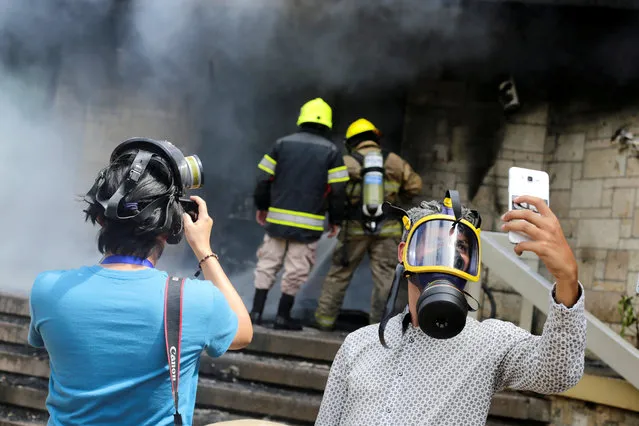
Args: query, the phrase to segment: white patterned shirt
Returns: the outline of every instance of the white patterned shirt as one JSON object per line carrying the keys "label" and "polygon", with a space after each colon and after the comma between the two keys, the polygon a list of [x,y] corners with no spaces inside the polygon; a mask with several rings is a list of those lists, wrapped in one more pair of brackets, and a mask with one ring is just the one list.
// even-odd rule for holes
{"label": "white patterned shirt", "polygon": [[527,390],[545,394],[560,393],[576,385],[583,375],[586,340],[586,320],[584,312],[584,291],[580,284],[580,295],[577,303],[570,308],[555,302],[551,292],[549,313],[541,336],[535,336],[511,323],[493,319],[478,321],[469,317],[462,332],[453,338],[440,340],[432,338],[410,324],[410,315],[407,311],[390,319],[386,327],[385,336],[389,349],[384,348],[378,340],[378,324],[367,326],[348,335],[334,359],[316,423],[317,426],[402,425],[474,426],[485,425],[493,395],[502,389]]}

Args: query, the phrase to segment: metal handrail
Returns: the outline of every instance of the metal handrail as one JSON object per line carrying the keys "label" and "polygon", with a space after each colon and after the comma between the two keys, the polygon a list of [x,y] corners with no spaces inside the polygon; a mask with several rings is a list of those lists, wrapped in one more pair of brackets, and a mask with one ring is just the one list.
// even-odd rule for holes
{"label": "metal handrail", "polygon": [[[525,299],[531,302],[546,315],[548,314],[548,297],[553,285],[537,272],[528,267],[514,252],[512,246],[508,241],[507,234],[483,231],[481,236],[482,248],[482,263],[493,273],[497,274]],[[587,329],[587,347],[598,357],[636,388],[639,389],[639,351],[605,324],[593,315],[586,311]]]}

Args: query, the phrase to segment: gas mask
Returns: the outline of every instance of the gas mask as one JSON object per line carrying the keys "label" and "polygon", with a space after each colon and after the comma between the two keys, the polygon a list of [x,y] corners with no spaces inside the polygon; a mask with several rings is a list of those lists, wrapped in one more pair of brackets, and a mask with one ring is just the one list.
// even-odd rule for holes
{"label": "gas mask", "polygon": [[[178,148],[168,141],[158,141],[146,138],[132,138],[123,142],[115,148],[110,157],[110,163],[129,157],[133,158],[126,178],[111,197],[106,200],[99,196],[105,181],[106,169],[101,172],[94,185],[84,197],[87,202],[101,205],[104,209],[104,217],[117,222],[129,222],[142,223],[158,208],[163,208],[165,212],[165,223],[160,231],[165,231],[168,235],[167,244],[176,244],[181,241],[183,233],[182,222],[176,223],[169,213],[169,207],[175,202],[180,203],[186,212],[195,217],[197,213],[197,203],[187,198],[182,198],[187,190],[200,188],[203,184],[204,178],[202,164],[197,155],[184,156]],[[145,204],[138,202],[124,202],[125,197],[137,186],[139,180],[151,162],[156,167],[164,168],[171,180],[168,190],[153,200]]]}
{"label": "gas mask", "polygon": [[463,330],[468,312],[477,310],[468,304],[466,296],[471,296],[463,290],[467,281],[477,282],[480,278],[481,256],[480,233],[481,218],[478,212],[471,211],[470,220],[462,219],[462,208],[457,191],[448,190],[440,213],[425,216],[412,224],[405,210],[385,203],[385,210],[395,217],[401,217],[407,235],[402,262],[397,266],[394,281],[379,329],[380,342],[386,347],[383,333],[387,322],[393,314],[400,283],[404,277],[420,289],[421,294],[417,302],[417,313],[419,326],[422,331],[433,338],[444,339],[455,337]]}

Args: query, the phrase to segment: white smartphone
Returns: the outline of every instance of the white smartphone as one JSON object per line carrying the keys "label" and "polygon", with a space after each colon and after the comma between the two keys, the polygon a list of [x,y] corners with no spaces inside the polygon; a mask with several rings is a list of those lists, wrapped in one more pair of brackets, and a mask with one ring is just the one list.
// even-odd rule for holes
{"label": "white smartphone", "polygon": [[[529,195],[541,198],[549,205],[549,175],[544,171],[528,169],[516,167],[509,168],[509,183],[508,188],[509,210],[516,210],[527,209],[532,211],[538,213],[536,207],[525,203],[518,204],[512,201],[520,195]],[[514,244],[530,240],[530,238],[525,234],[517,232],[509,231],[509,241]]]}

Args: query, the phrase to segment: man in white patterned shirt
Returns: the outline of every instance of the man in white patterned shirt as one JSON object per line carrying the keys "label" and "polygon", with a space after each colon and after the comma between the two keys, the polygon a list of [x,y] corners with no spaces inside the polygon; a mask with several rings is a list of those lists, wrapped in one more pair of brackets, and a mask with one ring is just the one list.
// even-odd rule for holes
{"label": "man in white patterned shirt", "polygon": [[[384,335],[388,348],[379,343],[377,324],[362,328],[347,336],[333,363],[316,424],[320,426],[347,425],[413,425],[472,426],[485,424],[493,394],[503,389],[527,390],[545,394],[560,393],[574,386],[583,374],[586,337],[583,288],[578,281],[577,264],[556,217],[542,199],[522,195],[516,202],[526,202],[536,206],[540,215],[527,210],[509,211],[503,217],[502,230],[526,233],[531,239],[515,246],[514,250],[519,256],[524,250],[536,253],[556,280],[549,298],[549,313],[541,336],[535,336],[511,323],[493,319],[478,321],[468,317],[460,333],[451,338],[433,338],[423,332],[419,326],[417,302],[423,290],[417,273],[408,277],[409,309],[389,319]],[[446,207],[438,201],[425,202],[407,212],[408,222],[413,224],[426,217],[446,211]],[[406,233],[398,248],[399,261],[405,263]],[[471,212],[463,207],[461,214],[465,221],[472,221]]]}

